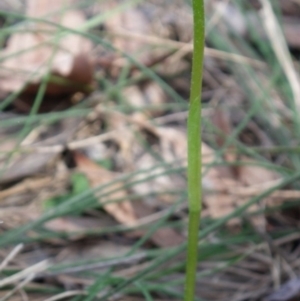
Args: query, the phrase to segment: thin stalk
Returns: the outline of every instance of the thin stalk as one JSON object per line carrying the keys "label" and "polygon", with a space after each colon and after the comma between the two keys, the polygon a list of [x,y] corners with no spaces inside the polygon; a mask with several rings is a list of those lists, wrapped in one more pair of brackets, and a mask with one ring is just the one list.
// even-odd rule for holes
{"label": "thin stalk", "polygon": [[187,252],[186,278],[185,285],[185,301],[193,301],[194,299],[196,278],[196,273],[198,258],[198,233],[199,229],[202,204],[201,203],[202,192],[201,187],[201,167],[202,163],[201,158],[201,103],[202,81],[202,74],[204,54],[205,23],[204,2],[203,0],[193,0],[194,32],[194,48],[192,66],[192,70],[190,94],[190,100],[188,120],[188,187],[189,209],[188,243]]}

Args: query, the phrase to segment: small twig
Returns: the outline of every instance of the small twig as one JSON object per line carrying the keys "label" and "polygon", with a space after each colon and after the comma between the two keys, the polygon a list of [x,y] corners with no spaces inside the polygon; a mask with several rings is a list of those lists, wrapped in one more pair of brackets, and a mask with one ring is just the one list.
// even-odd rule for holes
{"label": "small twig", "polygon": [[21,282],[13,289],[2,298],[1,297],[0,301],[5,301],[7,300],[12,296],[18,291],[23,288],[23,287],[34,279],[35,275],[35,273],[32,273],[30,274]]}
{"label": "small twig", "polygon": [[55,301],[65,299],[69,297],[71,297],[81,295],[87,295],[87,292],[82,290],[75,290],[73,291],[68,291],[54,296],[46,299],[43,301]]}
{"label": "small twig", "polygon": [[67,268],[61,271],[55,272],[50,272],[46,274],[48,275],[53,275],[69,273],[74,273],[95,269],[99,269],[111,267],[118,265],[125,264],[132,264],[137,262],[148,257],[149,256],[145,253],[139,253],[141,254],[136,254],[132,256],[113,259],[102,262],[95,263],[83,265],[81,266]]}
{"label": "small twig", "polygon": [[263,227],[256,226],[251,220],[250,218],[246,217],[252,225],[257,234],[266,242],[269,248],[270,252],[270,253],[274,253],[277,254],[279,259],[281,259],[283,269],[284,269],[291,279],[295,279],[296,278],[296,274],[295,273],[291,267],[288,260],[285,255],[279,247],[268,234],[264,229]]}
{"label": "small twig", "polygon": [[[135,39],[154,45],[162,45],[165,47],[167,46],[171,48],[179,49],[183,49],[189,53],[193,52],[193,44],[191,43],[180,42],[167,39],[161,38],[154,36],[148,36],[123,30],[119,30],[112,33],[114,35],[121,36],[126,38]],[[237,54],[226,52],[211,48],[205,47],[205,55],[211,57],[219,59],[228,60],[237,63],[246,64],[251,65],[255,67],[264,67],[266,63],[254,59]]]}
{"label": "small twig", "polygon": [[21,251],[24,246],[23,244],[20,244],[16,246],[8,255],[3,261],[0,266],[0,272],[4,269],[13,258]]}
{"label": "small twig", "polygon": [[5,286],[16,282],[27,277],[29,276],[27,275],[34,273],[36,274],[46,270],[49,266],[49,262],[46,260],[45,260],[23,270],[19,272],[0,281],[0,288]]}
{"label": "small twig", "polygon": [[282,31],[273,11],[271,4],[268,0],[260,0],[262,7],[261,11],[261,15],[263,19],[265,28],[278,60],[281,65],[290,85],[293,94],[295,107],[299,109],[300,107],[300,92],[299,77],[295,68],[286,42]]}

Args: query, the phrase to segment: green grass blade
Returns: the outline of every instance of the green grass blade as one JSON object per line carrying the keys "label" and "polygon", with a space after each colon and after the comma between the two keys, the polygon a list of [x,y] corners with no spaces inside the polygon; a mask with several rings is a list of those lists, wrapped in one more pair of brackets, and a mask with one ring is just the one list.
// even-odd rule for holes
{"label": "green grass blade", "polygon": [[202,73],[204,54],[205,22],[204,7],[204,2],[199,0],[193,0],[194,24],[194,50],[192,66],[192,72],[190,98],[190,103],[188,121],[188,185],[189,207],[188,245],[187,263],[186,270],[185,295],[184,301],[193,301],[195,288],[197,263],[198,259],[198,234],[200,222],[201,206],[201,158],[200,154],[201,150],[201,122],[200,118],[201,114]]}

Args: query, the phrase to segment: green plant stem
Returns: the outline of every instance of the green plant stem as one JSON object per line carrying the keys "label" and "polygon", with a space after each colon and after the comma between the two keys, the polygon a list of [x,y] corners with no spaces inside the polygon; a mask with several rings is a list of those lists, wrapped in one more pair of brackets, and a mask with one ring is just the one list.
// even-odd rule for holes
{"label": "green plant stem", "polygon": [[201,167],[202,163],[201,158],[201,103],[202,81],[202,74],[204,54],[205,23],[204,4],[204,0],[193,0],[194,32],[194,49],[192,67],[189,113],[188,120],[188,187],[189,209],[188,245],[187,252],[186,280],[185,285],[185,301],[193,301],[194,299],[196,278],[196,271],[198,259],[198,234],[200,222],[201,208],[201,199],[202,195],[201,186]]}

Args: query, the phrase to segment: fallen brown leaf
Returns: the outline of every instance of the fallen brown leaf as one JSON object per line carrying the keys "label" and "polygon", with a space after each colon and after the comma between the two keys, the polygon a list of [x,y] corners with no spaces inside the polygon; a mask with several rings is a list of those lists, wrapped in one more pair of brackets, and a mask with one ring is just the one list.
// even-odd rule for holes
{"label": "fallen brown leaf", "polygon": [[[158,107],[165,102],[166,97],[164,92],[160,86],[156,83],[150,83],[141,87],[135,86],[131,86],[124,89],[123,94],[128,103],[132,106],[139,108],[144,108],[148,106],[156,106]],[[135,113],[135,114],[143,114],[153,117],[160,113],[160,109],[154,110],[145,109],[141,112]]]}
{"label": "fallen brown leaf", "polygon": [[[166,226],[158,229],[153,233],[149,239],[152,243],[159,247],[167,248],[177,246],[183,242],[185,238],[180,232],[173,228]],[[145,202],[141,202],[137,201],[134,205],[135,212],[139,220],[146,218],[156,213],[156,210]],[[146,229],[140,229],[135,231],[127,234],[131,237],[140,237],[144,236],[147,231]]]}
{"label": "fallen brown leaf", "polygon": [[[69,232],[82,232],[87,231],[93,229],[99,229],[110,226],[115,226],[115,221],[101,216],[101,219],[92,217],[74,216],[64,216],[66,217],[57,218],[46,223],[45,227],[54,231]],[[82,234],[79,233],[72,236],[73,239],[77,239],[82,237]]]}
{"label": "fallen brown leaf", "polygon": [[175,247],[179,245],[185,241],[185,238],[176,231],[173,229],[169,227],[159,228],[152,236],[151,239],[153,243],[157,246],[165,248],[171,247]]}
{"label": "fallen brown leaf", "polygon": [[0,184],[3,184],[19,180],[23,178],[28,176],[32,176],[54,165],[54,164],[58,158],[58,154],[52,153],[33,153],[25,155],[19,156],[14,160],[10,160],[13,162],[7,166],[7,157],[1,162],[0,160],[0,167],[2,170],[0,176]]}
{"label": "fallen brown leaf", "polygon": [[[65,81],[65,84],[52,82],[48,84],[46,93],[56,95],[84,90],[85,85],[91,84],[93,76],[93,67],[89,53],[92,49],[92,45],[90,41],[78,35],[70,34],[58,34],[57,28],[49,24],[40,22],[40,23],[25,23],[22,28],[25,32],[13,34],[8,40],[7,46],[0,54],[2,60],[0,76],[0,90],[7,92],[15,91],[19,89],[29,80],[29,84],[25,91],[29,93],[34,93],[37,89],[42,78],[46,75],[48,71],[52,74]],[[65,5],[70,4],[71,0],[65,1],[61,1],[31,0],[27,2],[26,16],[32,17],[43,18],[47,20],[70,28],[75,29],[84,23],[85,19],[83,14],[79,11],[75,11],[59,12]]]}
{"label": "fallen brown leaf", "polygon": [[[108,19],[105,23],[106,30],[110,33],[118,32],[120,29],[127,30],[131,32],[138,33],[144,35],[149,35],[151,31],[150,27],[150,23],[145,16],[142,11],[137,8],[131,8],[119,13],[115,14]],[[119,36],[114,36],[112,40],[113,45],[118,49],[130,54],[134,56],[141,61],[149,60],[149,50],[145,50],[145,46],[146,44],[142,41],[137,41]],[[103,4],[104,7],[101,9],[109,10],[113,9],[120,4],[116,1],[110,1]]]}
{"label": "fallen brown leaf", "polygon": [[[107,170],[99,165],[95,163],[82,154],[75,152],[74,155],[74,159],[76,163],[78,170],[86,175],[90,182],[93,187],[97,187],[103,185],[112,181],[117,178],[117,174]],[[132,206],[129,201],[122,201],[120,202],[104,204],[103,206],[106,211],[118,221],[124,225],[131,226],[135,225],[137,220]],[[116,190],[118,191],[109,194],[109,197],[99,197],[99,202],[103,203],[112,199],[122,199],[127,197],[127,192],[123,187],[123,183],[118,180],[115,184],[110,185],[108,189],[104,189],[103,194],[109,191]]]}

